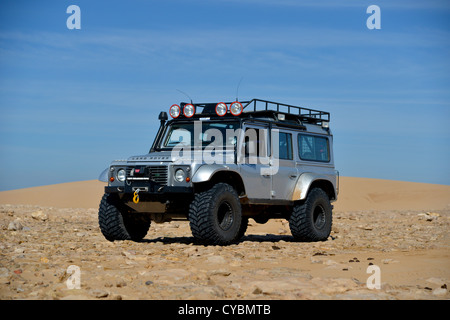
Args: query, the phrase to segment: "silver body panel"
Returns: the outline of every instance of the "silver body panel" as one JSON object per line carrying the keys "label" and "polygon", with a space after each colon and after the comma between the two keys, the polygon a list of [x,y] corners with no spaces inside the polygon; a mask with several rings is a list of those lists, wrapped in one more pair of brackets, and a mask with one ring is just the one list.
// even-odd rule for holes
{"label": "silver body panel", "polygon": [[[246,147],[243,133],[246,128],[268,130],[268,125],[246,120],[237,141],[236,153],[232,150],[227,150],[217,153],[212,157],[204,154],[201,150],[197,151],[193,150],[188,158],[184,158],[169,151],[160,151],[131,157],[126,160],[117,160],[112,162],[109,168],[105,169],[100,176],[98,180],[108,182],[108,186],[122,188],[126,183],[130,184],[140,179],[129,177],[125,182],[121,182],[116,179],[112,181],[108,180],[117,174],[118,170],[131,167],[148,166],[152,169],[165,169],[167,174],[166,186],[174,187],[193,187],[197,184],[209,181],[219,172],[228,172],[239,175],[242,180],[248,202],[256,204],[260,203],[269,204],[271,200],[296,201],[305,199],[312,184],[317,181],[326,181],[332,184],[334,193],[332,201],[337,199],[337,173],[334,168],[333,145],[333,138],[330,130],[317,125],[305,124],[306,130],[302,130],[273,126],[272,131],[266,141],[266,153],[252,158],[245,154]],[[299,155],[298,134],[307,134],[327,138],[329,142],[329,161],[322,162],[302,160]],[[279,159],[276,150],[278,141],[274,132],[284,133],[291,136],[292,146],[292,159]],[[177,169],[183,169],[190,181],[177,181],[174,176]],[[153,212],[161,211],[164,207],[159,204],[156,209],[147,209]],[[222,157],[223,161],[216,163],[218,157]],[[137,205],[130,205],[137,208]]]}

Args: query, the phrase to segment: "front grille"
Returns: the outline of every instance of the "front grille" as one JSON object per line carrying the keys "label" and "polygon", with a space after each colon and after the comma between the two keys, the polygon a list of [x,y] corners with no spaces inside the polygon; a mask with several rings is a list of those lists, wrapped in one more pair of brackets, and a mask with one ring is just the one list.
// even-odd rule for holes
{"label": "front grille", "polygon": [[[144,180],[142,179],[136,179],[139,178],[150,178],[150,180],[162,185],[167,185],[168,173],[168,167],[166,166],[145,166],[145,171],[146,172],[142,175],[136,176],[138,175],[132,175],[132,170],[136,167],[127,167],[126,170],[126,175],[128,179],[130,177],[129,181],[130,180],[134,180],[133,177],[137,180]],[[140,167],[140,168],[144,168],[144,167]]]}
{"label": "front grille", "polygon": [[150,171],[150,178],[151,180],[164,185],[167,185],[168,173],[168,167],[164,166],[150,166],[152,167],[148,167]]}

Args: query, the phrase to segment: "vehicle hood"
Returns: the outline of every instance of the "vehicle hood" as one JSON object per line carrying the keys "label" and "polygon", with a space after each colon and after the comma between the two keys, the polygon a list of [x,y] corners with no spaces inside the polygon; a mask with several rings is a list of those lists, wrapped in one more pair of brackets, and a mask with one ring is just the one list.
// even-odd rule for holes
{"label": "vehicle hood", "polygon": [[142,155],[137,155],[129,157],[127,160],[128,163],[141,162],[168,162],[166,161],[172,162],[175,160],[170,151],[166,151],[162,152],[157,152],[149,153]]}

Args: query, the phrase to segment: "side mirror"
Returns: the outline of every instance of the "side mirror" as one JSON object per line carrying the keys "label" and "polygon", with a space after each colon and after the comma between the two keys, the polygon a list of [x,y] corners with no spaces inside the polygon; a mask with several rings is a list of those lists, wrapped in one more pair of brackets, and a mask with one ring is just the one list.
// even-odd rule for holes
{"label": "side mirror", "polygon": [[108,182],[108,177],[109,167],[107,168],[101,172],[100,176],[99,176],[98,180],[102,182]]}

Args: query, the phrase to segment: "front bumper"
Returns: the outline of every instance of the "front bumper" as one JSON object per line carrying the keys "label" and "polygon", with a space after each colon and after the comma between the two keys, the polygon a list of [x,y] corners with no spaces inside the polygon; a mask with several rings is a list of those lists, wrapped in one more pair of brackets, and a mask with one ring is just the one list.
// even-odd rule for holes
{"label": "front bumper", "polygon": [[[152,215],[152,219],[156,221],[166,221],[166,219],[177,218],[185,219],[187,217],[186,212],[186,208],[189,208],[189,204],[193,198],[193,187],[173,186],[163,186],[156,184],[153,186],[151,184],[144,186],[105,186],[105,193],[115,194],[121,202],[135,211],[140,212],[154,214],[158,214],[158,217]],[[134,202],[133,198],[135,190],[139,188],[139,195],[138,202]]]}
{"label": "front bumper", "polygon": [[181,194],[193,194],[193,187],[173,186],[166,186],[154,185],[151,184],[143,186],[105,186],[105,193],[133,194],[138,188],[140,195],[144,194],[151,195],[159,195],[164,196],[162,195]]}

